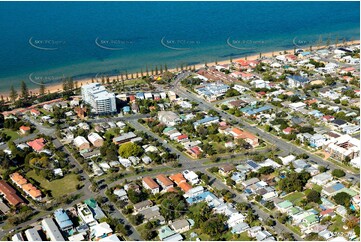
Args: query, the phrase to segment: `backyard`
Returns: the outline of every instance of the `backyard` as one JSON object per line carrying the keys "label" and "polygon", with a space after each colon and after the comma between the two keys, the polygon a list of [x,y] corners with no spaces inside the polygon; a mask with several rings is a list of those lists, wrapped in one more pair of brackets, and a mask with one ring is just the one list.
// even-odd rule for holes
{"label": "backyard", "polygon": [[40,183],[42,187],[46,189],[51,191],[54,198],[57,198],[62,197],[76,191],[76,186],[79,182],[77,179],[77,175],[73,174],[66,175],[66,176],[60,179],[57,179],[50,182],[46,179],[36,174],[34,170],[32,170],[26,174],[27,177],[32,178],[36,181]]}

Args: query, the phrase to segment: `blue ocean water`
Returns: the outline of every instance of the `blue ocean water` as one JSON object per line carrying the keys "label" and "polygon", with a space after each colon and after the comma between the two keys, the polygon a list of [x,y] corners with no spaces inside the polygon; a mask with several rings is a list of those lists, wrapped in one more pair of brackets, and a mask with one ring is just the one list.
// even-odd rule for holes
{"label": "blue ocean water", "polygon": [[56,81],[63,76],[71,76],[81,78],[106,73],[112,74],[126,71],[145,71],[147,65],[150,71],[156,65],[166,64],[170,67],[183,64],[194,64],[239,57],[267,51],[291,49],[296,45],[300,47],[315,46],[320,37],[325,45],[327,38],[333,43],[337,37],[341,40],[360,39],[360,2],[354,2],[85,2],[0,2],[0,90],[8,90],[11,84],[17,86],[22,79],[30,86],[36,86],[31,80],[43,80],[46,84]]}

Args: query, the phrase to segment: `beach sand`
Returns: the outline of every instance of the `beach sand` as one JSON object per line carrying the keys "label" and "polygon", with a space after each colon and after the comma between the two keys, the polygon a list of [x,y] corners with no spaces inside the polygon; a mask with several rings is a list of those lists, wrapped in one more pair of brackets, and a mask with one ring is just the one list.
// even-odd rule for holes
{"label": "beach sand", "polygon": [[[63,90],[63,85],[64,84],[61,83],[57,84],[49,85],[45,86],[45,93],[49,93],[60,92]],[[92,82],[92,78],[83,78],[85,79],[76,80],[78,88],[82,85],[88,84]],[[279,50],[272,52],[262,53],[262,57],[271,57],[274,55],[280,55],[278,54],[285,51],[281,51]],[[360,44],[360,40],[356,40],[351,42],[347,42],[344,44],[348,46],[351,45],[358,45]],[[254,60],[259,59],[259,54],[255,54],[257,55],[247,56],[247,60]],[[230,60],[228,59],[229,60],[217,61],[217,65],[230,64]],[[32,92],[32,95],[38,95],[39,93],[39,88],[28,89]],[[326,47],[328,46],[324,45],[318,47],[313,45],[312,50],[316,50],[328,48]],[[110,83],[117,80],[117,76],[109,76]],[[10,93],[0,93],[4,98],[4,99],[8,98],[9,94]],[[202,64],[195,65],[195,68],[198,69],[202,67],[204,67],[204,63]],[[233,60],[234,63],[238,60],[245,60],[246,57],[241,57],[243,58],[238,58]],[[293,53],[295,49],[290,49],[288,50],[284,50],[289,53]],[[209,66],[215,65],[215,62],[211,62],[206,64]],[[172,68],[174,69],[170,69],[167,71],[175,72],[177,68]],[[126,82],[132,81],[132,79],[127,78]],[[94,79],[95,82],[101,82],[101,80],[96,80]],[[342,43],[337,46],[339,47],[344,45]],[[128,73],[128,77],[131,77],[131,73]],[[310,48],[306,48],[303,50],[307,50]]]}

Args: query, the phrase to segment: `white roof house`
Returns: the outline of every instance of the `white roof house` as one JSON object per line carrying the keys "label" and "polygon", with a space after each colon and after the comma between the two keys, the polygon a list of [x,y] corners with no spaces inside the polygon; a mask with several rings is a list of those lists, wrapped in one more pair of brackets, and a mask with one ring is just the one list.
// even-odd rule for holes
{"label": "white roof house", "polygon": [[199,182],[198,175],[193,171],[186,170],[182,172],[183,175],[185,179],[191,183],[193,185],[198,183]]}
{"label": "white roof house", "polygon": [[91,228],[91,237],[97,238],[101,238],[105,235],[111,234],[113,231],[108,223],[104,222],[101,223],[96,225],[92,227]]}
{"label": "white roof house", "polygon": [[92,134],[91,132],[88,136],[88,140],[96,147],[98,147],[102,146],[104,140],[103,139],[100,135],[94,132]]}
{"label": "white roof house", "polygon": [[73,141],[74,145],[78,148],[85,147],[86,145],[89,149],[89,145],[90,145],[88,141],[82,136],[77,136]]}
{"label": "white roof house", "polygon": [[[28,241],[42,241],[42,240],[37,230],[33,228],[32,228],[25,230],[25,235]],[[24,241],[23,239],[22,241]]]}
{"label": "white roof house", "polygon": [[57,226],[52,218],[47,218],[42,220],[42,227],[45,232],[47,237],[52,241],[65,241],[65,240]]}
{"label": "white roof house", "polygon": [[313,177],[312,176],[311,182],[318,185],[324,185],[328,183],[330,181],[332,181],[333,177],[330,173],[324,172],[326,173],[321,173]]}

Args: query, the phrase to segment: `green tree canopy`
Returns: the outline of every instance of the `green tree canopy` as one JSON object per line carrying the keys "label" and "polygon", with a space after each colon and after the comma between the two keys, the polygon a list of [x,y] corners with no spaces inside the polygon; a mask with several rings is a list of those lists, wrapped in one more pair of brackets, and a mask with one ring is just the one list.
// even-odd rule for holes
{"label": "green tree canopy", "polygon": [[119,148],[118,152],[121,157],[123,158],[127,158],[131,156],[135,156],[138,157],[142,155],[143,151],[143,150],[139,145],[129,142],[128,143],[122,144]]}

